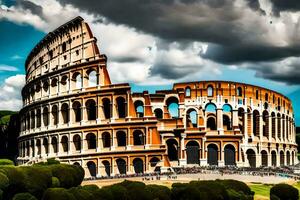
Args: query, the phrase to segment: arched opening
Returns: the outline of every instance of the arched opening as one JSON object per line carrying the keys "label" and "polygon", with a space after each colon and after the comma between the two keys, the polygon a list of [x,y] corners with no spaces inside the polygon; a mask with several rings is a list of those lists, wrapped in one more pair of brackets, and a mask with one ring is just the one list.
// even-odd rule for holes
{"label": "arched opening", "polygon": [[48,91],[49,85],[48,81],[44,81],[43,84],[43,89],[46,95],[47,93],[48,95]]}
{"label": "arched opening", "polygon": [[177,98],[175,97],[171,97],[167,99],[166,102],[166,103],[170,117],[173,118],[178,118],[179,116],[179,102]]}
{"label": "arched opening", "polygon": [[163,117],[163,111],[159,108],[158,108],[154,110],[155,115],[157,119],[162,119]]}
{"label": "arched opening", "polygon": [[277,156],[275,151],[272,151],[271,154],[271,165],[275,167],[276,165],[277,167]]}
{"label": "arched opening", "polygon": [[63,123],[65,124],[69,123],[69,107],[67,103],[63,103],[61,107],[61,110],[63,119]]}
{"label": "arched opening", "polygon": [[287,165],[291,165],[290,160],[290,152],[288,150],[286,153],[287,163]]}
{"label": "arched opening", "polygon": [[291,155],[292,159],[292,165],[295,165],[294,159],[295,157],[294,151],[293,150]]}
{"label": "arched opening", "polygon": [[187,163],[188,164],[199,164],[200,157],[200,153],[199,150],[200,152],[199,144],[195,141],[191,141],[187,143],[186,146]]}
{"label": "arched opening", "polygon": [[213,89],[213,88],[210,84],[207,88],[207,95],[208,97],[212,97],[214,92]]}
{"label": "arched opening", "polygon": [[81,166],[78,162],[74,162],[73,165],[77,166]]}
{"label": "arched opening", "polygon": [[195,127],[199,126],[197,124],[197,114],[196,110],[192,109],[189,109],[186,114],[186,126],[189,127]]}
{"label": "arched opening", "polygon": [[254,151],[255,150],[249,149],[246,151],[248,161],[250,166],[251,167],[255,168],[256,166],[256,155]]}
{"label": "arched opening", "polygon": [[126,165],[126,161],[123,159],[120,158],[116,160],[117,166],[119,173],[120,174],[126,174],[126,173],[127,169],[126,171],[127,166]]}
{"label": "arched opening", "polygon": [[281,139],[281,116],[278,112],[277,117],[277,136],[280,141]]}
{"label": "arched opening", "polygon": [[211,115],[209,117],[208,115],[207,122],[207,129],[210,130],[217,130],[216,121],[216,120],[215,116]]}
{"label": "arched opening", "polygon": [[145,138],[143,132],[139,130],[135,130],[133,133],[134,145],[144,145],[145,143]]}
{"label": "arched opening", "polygon": [[75,82],[75,89],[81,89],[82,87],[82,77],[80,73],[75,73],[73,77],[73,79]]}
{"label": "arched opening", "polygon": [[263,111],[263,136],[268,137],[269,137],[269,115],[267,111],[265,111],[267,110]]}
{"label": "arched opening", "polygon": [[96,71],[93,70],[89,72],[88,75],[88,85],[89,87],[93,87],[97,86],[97,75]]}
{"label": "arched opening", "polygon": [[125,118],[126,116],[126,103],[124,98],[123,97],[119,97],[116,99],[117,103],[117,107],[119,118]]}
{"label": "arched opening", "polygon": [[267,151],[263,150],[261,152],[261,165],[264,166],[268,166],[268,156]]}
{"label": "arched opening", "polygon": [[81,138],[78,134],[73,136],[73,140],[74,146],[76,151],[80,151],[81,149]]}
{"label": "arched opening", "polygon": [[73,103],[73,107],[72,105],[75,117],[75,122],[80,122],[81,120],[81,106],[80,102],[76,101]]}
{"label": "arched opening", "polygon": [[68,137],[66,136],[62,136],[61,140],[61,144],[62,146],[63,152],[68,152]]}
{"label": "arched opening", "polygon": [[207,147],[207,161],[209,165],[216,165],[217,167],[218,163],[218,146],[214,144],[209,144]]}
{"label": "arched opening", "polygon": [[86,135],[87,145],[88,149],[96,149],[96,135],[93,133],[89,133]]}
{"label": "arched opening", "polygon": [[185,92],[185,97],[190,97],[191,95],[191,91],[190,87],[186,87]]}
{"label": "arched opening", "polygon": [[36,142],[37,150],[37,155],[41,155],[41,141],[39,138]]}
{"label": "arched opening", "polygon": [[205,112],[208,113],[216,113],[216,106],[212,103],[208,103],[205,107]]}
{"label": "arched opening", "polygon": [[102,132],[102,138],[103,148],[106,148],[111,147],[111,138],[109,133],[108,132],[104,132],[103,134]]}
{"label": "arched opening", "polygon": [[62,47],[62,52],[65,52],[66,50],[66,42],[63,42]]}
{"label": "arched opening", "polygon": [[68,86],[68,76],[64,75],[61,79],[61,85],[60,89],[63,93],[64,92],[68,91],[69,87]]}
{"label": "arched opening", "polygon": [[39,109],[37,109],[37,113],[36,114],[37,118],[36,122],[37,120],[36,124],[37,123],[36,125],[38,129],[39,128],[41,127],[41,110]]}
{"label": "arched opening", "polygon": [[224,149],[224,155],[225,165],[228,166],[228,165],[231,166],[235,166],[236,164],[236,155],[235,157],[236,153],[235,148],[233,145],[229,144],[227,144]]}
{"label": "arched opening", "polygon": [[138,100],[134,102],[135,110],[138,118],[139,117],[143,117],[144,115],[144,103],[142,101]]}
{"label": "arched opening", "polygon": [[88,169],[90,177],[91,176],[92,177],[96,177],[97,172],[96,171],[96,165],[93,161],[89,161],[87,164]]}
{"label": "arched opening", "polygon": [[31,125],[31,129],[34,129],[35,127],[35,112],[33,111],[32,110],[30,116],[31,120],[30,118]]}
{"label": "arched opening", "polygon": [[52,108],[52,112],[51,110],[52,113],[53,125],[57,125],[58,123],[58,109],[57,105],[53,105]]}
{"label": "arched opening", "polygon": [[55,78],[54,77],[51,81],[51,87],[52,89],[50,90],[54,90],[50,93],[57,93],[58,91],[58,86],[57,88],[58,84],[58,80]]}
{"label": "arched opening", "polygon": [[274,138],[275,140],[276,136],[276,132],[275,128],[276,124],[275,125],[276,120],[275,113],[273,112],[271,113],[271,117],[272,121],[271,119],[272,125],[271,129],[272,127],[271,133],[272,131],[272,138]]}
{"label": "arched opening", "polygon": [[259,136],[260,119],[259,112],[256,110],[254,110],[253,113],[253,133],[255,136]]}
{"label": "arched opening", "polygon": [[108,98],[104,98],[102,101],[104,115],[105,117],[105,119],[110,119],[111,117],[111,109],[110,100]]}
{"label": "arched opening", "polygon": [[237,89],[237,95],[238,97],[242,97],[242,89],[243,88],[239,87]]}
{"label": "arched opening", "polygon": [[106,175],[107,176],[109,177],[111,174],[111,168],[110,170],[111,167],[109,161],[105,160],[106,161],[102,161],[102,163],[104,167]]}
{"label": "arched opening", "polygon": [[167,151],[169,160],[172,161],[177,161],[178,159],[178,144],[176,140],[174,139],[170,139],[166,141],[167,147]]}
{"label": "arched opening", "polygon": [[116,133],[118,146],[126,146],[126,133],[123,131],[119,131]]}
{"label": "arched opening", "polygon": [[161,161],[156,157],[152,157],[154,158],[151,158],[149,162],[150,162],[150,166],[152,167],[156,167],[156,165],[159,164],[157,163]]}
{"label": "arched opening", "polygon": [[58,151],[58,145],[57,138],[56,137],[52,137],[51,143],[53,151],[53,153],[57,153]]}
{"label": "arched opening", "polygon": [[48,126],[49,124],[49,117],[48,119],[49,112],[47,107],[44,107],[43,112],[43,122],[45,126]]}
{"label": "arched opening", "polygon": [[228,130],[232,130],[231,121],[228,115],[223,114],[223,128],[225,131]]}
{"label": "arched opening", "polygon": [[49,152],[49,148],[47,147],[49,147],[48,143],[48,139],[46,138],[44,138],[43,141],[44,150],[46,151],[44,151],[47,155]]}
{"label": "arched opening", "polygon": [[88,120],[96,120],[96,112],[97,114],[96,102],[92,99],[90,99],[86,101],[86,105],[87,113]]}
{"label": "arched opening", "polygon": [[135,158],[133,161],[133,165],[135,173],[138,174],[144,173],[144,167],[143,160],[139,158]]}
{"label": "arched opening", "polygon": [[280,166],[284,166],[284,152],[282,151],[280,151]]}

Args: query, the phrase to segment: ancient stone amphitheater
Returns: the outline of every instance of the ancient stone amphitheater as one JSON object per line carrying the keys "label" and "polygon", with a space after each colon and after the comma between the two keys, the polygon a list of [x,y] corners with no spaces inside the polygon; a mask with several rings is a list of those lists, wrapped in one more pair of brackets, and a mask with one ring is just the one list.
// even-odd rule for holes
{"label": "ancient stone amphitheater", "polygon": [[157,170],[166,170],[171,167],[186,166],[199,166],[216,165],[221,166],[234,165],[244,167],[276,166],[293,165],[297,163],[297,146],[295,142],[295,127],[292,104],[288,98],[277,92],[253,85],[228,81],[206,81],[179,83],[174,84],[172,90],[165,90],[150,94],[146,91],[142,93],[132,93],[130,85],[126,83],[120,84],[112,84],[107,70],[107,57],[100,53],[93,35],[88,25],[81,17],[77,17],[46,35],[33,49],[26,60],[26,84],[22,91],[24,106],[20,112],[21,120],[21,132],[19,138],[19,155],[18,160],[20,164],[38,162],[52,157],[66,163],[81,165],[86,170],[86,177],[139,173],[148,173]]}

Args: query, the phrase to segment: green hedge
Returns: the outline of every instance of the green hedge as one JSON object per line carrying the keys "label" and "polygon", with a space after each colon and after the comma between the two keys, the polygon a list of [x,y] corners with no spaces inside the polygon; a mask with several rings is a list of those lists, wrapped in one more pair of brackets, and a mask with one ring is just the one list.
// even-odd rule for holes
{"label": "green hedge", "polygon": [[299,191],[297,189],[290,185],[286,184],[278,184],[274,186],[273,186],[270,191],[270,199],[273,200],[279,200],[277,199],[284,200],[298,200],[299,198]]}
{"label": "green hedge", "polygon": [[42,198],[42,200],[76,200],[76,199],[73,194],[68,191],[67,189],[63,188],[48,188],[45,192]]}
{"label": "green hedge", "polygon": [[14,162],[8,159],[0,159],[0,165],[13,165],[14,166],[15,165]]}
{"label": "green hedge", "polygon": [[15,195],[14,194],[13,200],[39,200],[37,198],[29,193],[19,193]]}

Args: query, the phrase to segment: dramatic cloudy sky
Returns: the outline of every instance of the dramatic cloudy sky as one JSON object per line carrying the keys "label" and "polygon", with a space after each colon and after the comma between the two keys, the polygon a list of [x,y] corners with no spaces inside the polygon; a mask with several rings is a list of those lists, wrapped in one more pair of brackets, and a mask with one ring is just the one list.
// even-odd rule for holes
{"label": "dramatic cloudy sky", "polygon": [[17,110],[21,107],[20,90],[24,82],[24,61],[31,48],[48,32],[54,29],[63,23],[79,15],[83,17],[90,25],[98,42],[101,52],[107,55],[109,59],[108,67],[113,83],[130,82],[134,91],[151,90],[169,88],[173,82],[201,80],[228,80],[239,81],[258,85],[273,89],[283,93],[293,100],[298,126],[300,124],[300,0],[143,0],[85,0],[0,0],[0,109],[10,109]]}

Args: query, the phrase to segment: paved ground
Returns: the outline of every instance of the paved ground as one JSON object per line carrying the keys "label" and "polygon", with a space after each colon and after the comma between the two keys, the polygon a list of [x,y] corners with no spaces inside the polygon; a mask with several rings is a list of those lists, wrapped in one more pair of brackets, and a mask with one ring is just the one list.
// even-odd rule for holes
{"label": "paved ground", "polygon": [[[186,174],[182,175],[177,175],[177,179],[169,179],[165,176],[161,176],[161,180],[156,180],[155,176],[153,180],[143,180],[143,177],[125,178],[128,180],[141,181],[146,183],[147,184],[157,184],[161,185],[170,186],[174,183],[179,182],[189,182],[192,180],[205,180],[226,179],[234,179],[236,180],[245,182],[249,184],[253,183],[257,183],[274,184],[283,182],[291,184],[295,183],[294,179],[287,178],[283,177],[267,176],[262,177],[260,176],[246,175],[242,175],[234,174],[230,175],[212,174]],[[95,184],[99,186],[100,187],[109,185],[121,182],[126,179],[122,178],[120,179],[112,179],[96,180],[84,181],[81,185]]]}

